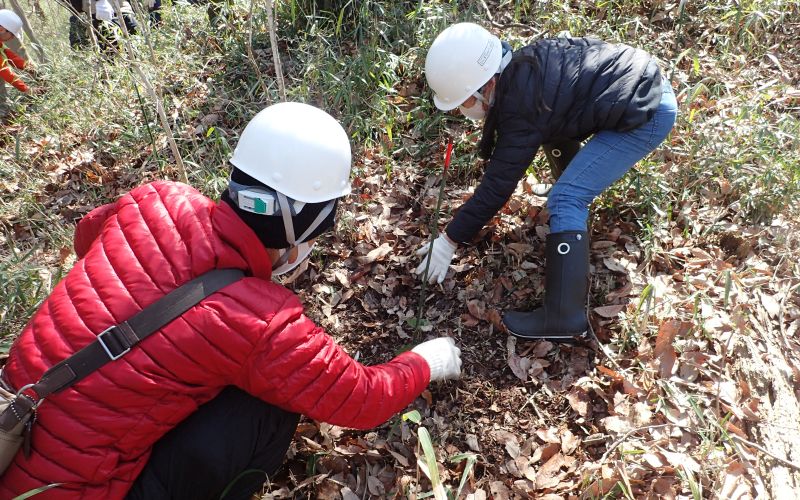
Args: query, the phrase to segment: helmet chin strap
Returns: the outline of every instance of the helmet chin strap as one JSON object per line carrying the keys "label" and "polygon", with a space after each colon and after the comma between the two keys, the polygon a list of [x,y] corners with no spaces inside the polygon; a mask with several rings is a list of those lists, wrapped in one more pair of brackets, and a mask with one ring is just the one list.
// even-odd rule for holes
{"label": "helmet chin strap", "polygon": [[320,212],[308,228],[299,238],[295,238],[295,234],[290,207],[289,199],[283,194],[277,191],[277,195],[285,230],[286,240],[290,243],[290,247],[284,251],[277,261],[273,265],[274,269],[284,264],[288,261],[290,254],[290,249],[298,245],[298,241],[303,243],[309,235],[326,219],[333,209],[336,200],[331,200]]}

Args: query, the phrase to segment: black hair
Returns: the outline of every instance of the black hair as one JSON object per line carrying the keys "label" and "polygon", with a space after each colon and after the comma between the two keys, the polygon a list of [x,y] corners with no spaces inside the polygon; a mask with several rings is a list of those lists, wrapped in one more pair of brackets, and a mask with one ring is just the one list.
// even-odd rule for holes
{"label": "black hair", "polygon": [[497,110],[499,108],[501,97],[499,86],[500,78],[498,78],[494,89],[495,100],[493,104],[489,109],[484,122],[481,138],[478,144],[478,156],[485,160],[490,158],[496,142],[497,120],[498,113]]}
{"label": "black hair", "polygon": [[[512,74],[516,66],[525,63],[531,65],[531,75],[541,75],[540,64],[536,57],[519,51],[514,53],[511,60],[502,73],[496,76],[497,80],[495,84],[494,97],[494,104],[490,107],[485,119],[480,142],[478,144],[478,156],[483,159],[490,159],[496,143],[500,110],[504,100],[509,94],[516,95],[522,92],[535,92],[530,88],[521,89]],[[536,92],[535,110],[538,114],[551,111],[544,100],[543,92]]]}
{"label": "black hair", "polygon": [[[230,206],[243,221],[254,231],[266,248],[278,249],[287,248],[292,245],[287,241],[282,215],[271,216],[254,213],[241,209],[231,197],[228,188],[223,193],[221,199]],[[313,222],[324,208],[331,201],[326,201],[318,203],[306,203],[299,213],[292,218],[295,236],[300,237]],[[339,199],[335,199],[333,209],[317,228],[304,240],[310,240],[335,227],[336,213]],[[273,189],[235,167],[230,176],[234,182],[248,186]]]}

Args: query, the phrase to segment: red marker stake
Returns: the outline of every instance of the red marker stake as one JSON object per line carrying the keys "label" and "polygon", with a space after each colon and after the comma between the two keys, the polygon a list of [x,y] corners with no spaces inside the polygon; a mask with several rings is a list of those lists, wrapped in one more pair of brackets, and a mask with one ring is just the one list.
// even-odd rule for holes
{"label": "red marker stake", "polygon": [[418,305],[418,309],[415,326],[415,335],[419,331],[421,324],[427,288],[429,268],[432,257],[432,253],[434,241],[438,236],[438,218],[444,194],[446,175],[450,166],[453,146],[452,137],[448,142],[446,149],[443,172],[436,207],[431,222],[431,238],[426,260],[426,266],[423,275],[423,280]]}

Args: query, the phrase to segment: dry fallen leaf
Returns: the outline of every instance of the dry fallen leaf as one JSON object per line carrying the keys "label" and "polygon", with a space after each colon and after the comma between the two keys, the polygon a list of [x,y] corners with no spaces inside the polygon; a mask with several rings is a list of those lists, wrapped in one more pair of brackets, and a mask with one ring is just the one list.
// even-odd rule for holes
{"label": "dry fallen leaf", "polygon": [[532,455],[531,460],[532,464],[540,461],[545,462],[561,449],[561,443],[548,443],[536,449]]}
{"label": "dry fallen leaf", "polygon": [[701,467],[692,457],[685,453],[679,453],[666,450],[658,446],[656,448],[667,460],[673,467],[679,468],[684,467],[693,472],[698,473],[701,471]]}
{"label": "dry fallen leaf", "polygon": [[574,386],[566,396],[567,399],[572,409],[580,416],[586,418],[590,416],[591,412],[590,398],[587,392],[582,388],[578,386]]}
{"label": "dry fallen leaf", "polygon": [[516,459],[520,454],[520,448],[519,443],[515,440],[507,440],[505,443],[505,448],[507,452],[512,458]]}
{"label": "dry fallen leaf", "polygon": [[537,471],[535,483],[537,489],[553,488],[558,485],[561,479],[560,469],[565,463],[565,457],[559,452],[554,455]]}
{"label": "dry fallen leaf", "polygon": [[626,304],[621,304],[617,305],[613,305],[597,307],[593,309],[594,312],[602,317],[611,319],[617,317],[619,313],[625,310],[627,306]]}
{"label": "dry fallen leaf", "polygon": [[359,497],[348,487],[346,486],[341,489],[342,500],[360,500]]}
{"label": "dry fallen leaf", "polygon": [[516,338],[510,335],[507,337],[507,348],[508,358],[507,363],[516,377],[526,383],[529,380],[528,371],[532,363],[530,359],[525,357],[521,357],[516,354]]}
{"label": "dry fallen leaf", "polygon": [[362,264],[369,264],[381,259],[382,259],[387,255],[392,252],[393,248],[389,243],[383,243],[378,247],[372,250],[364,256],[357,258],[358,262]]}
{"label": "dry fallen leaf", "polygon": [[675,364],[677,360],[676,352],[672,344],[680,328],[680,322],[676,320],[669,320],[661,323],[658,331],[654,353],[654,358],[659,362],[659,376],[662,378],[670,378]]}
{"label": "dry fallen leaf", "polygon": [[570,430],[566,430],[562,432],[561,452],[565,455],[569,455],[573,453],[581,443],[580,438],[576,437]]}
{"label": "dry fallen leaf", "polygon": [[476,318],[483,320],[486,319],[486,305],[484,302],[477,300],[470,300],[467,304],[467,308],[470,314]]}
{"label": "dry fallen leaf", "polygon": [[666,462],[664,458],[656,454],[652,453],[643,453],[640,457],[641,459],[654,469],[659,469],[664,466]]}
{"label": "dry fallen leaf", "polygon": [[727,500],[748,500],[753,498],[750,492],[752,488],[748,485],[744,476],[746,469],[739,461],[732,461],[725,470],[724,474],[723,483],[719,491],[719,498],[723,498]]}
{"label": "dry fallen leaf", "polygon": [[380,497],[385,495],[385,488],[382,482],[375,476],[369,475],[367,478],[367,485],[369,490],[371,494]]}
{"label": "dry fallen leaf", "polygon": [[494,481],[489,484],[491,494],[493,500],[510,500],[510,492],[502,481]]}
{"label": "dry fallen leaf", "polygon": [[767,312],[771,318],[775,319],[779,319],[778,316],[780,312],[780,308],[779,301],[774,298],[773,296],[766,293],[762,290],[763,291],[759,291],[761,302]]}
{"label": "dry fallen leaf", "polygon": [[611,491],[612,489],[616,487],[619,482],[619,477],[617,476],[606,478],[600,478],[594,481],[584,489],[580,498],[583,499],[592,499],[602,497]]}
{"label": "dry fallen leaf", "polygon": [[628,269],[624,263],[614,258],[606,258],[602,261],[608,269],[615,272],[623,274],[628,274]]}
{"label": "dry fallen leaf", "polygon": [[612,416],[606,417],[600,420],[601,423],[607,431],[612,432],[618,434],[623,434],[631,430],[632,428],[631,422],[626,418],[622,418],[618,416]]}

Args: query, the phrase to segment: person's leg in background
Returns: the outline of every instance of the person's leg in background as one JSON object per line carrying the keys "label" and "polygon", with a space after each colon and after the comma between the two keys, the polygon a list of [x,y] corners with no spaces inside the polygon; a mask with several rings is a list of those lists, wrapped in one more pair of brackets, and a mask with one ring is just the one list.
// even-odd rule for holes
{"label": "person's leg in background", "polygon": [[87,26],[83,19],[80,18],[83,9],[82,0],[70,0],[70,4],[72,8],[70,17],[69,18],[69,41],[72,49],[76,49],[86,47],[88,43]]}
{"label": "person's leg in background", "polygon": [[97,41],[101,54],[109,58],[117,52],[117,45],[116,34],[114,31],[115,27],[109,22],[93,18],[92,21],[92,27],[97,38]]}
{"label": "person's leg in background", "polygon": [[563,139],[547,144],[542,145],[542,149],[550,166],[552,178],[554,183],[557,181],[580,150],[581,146],[581,141],[570,139]]}
{"label": "person's leg in background", "polygon": [[86,28],[79,18],[76,14],[71,14],[69,18],[69,37],[70,47],[73,49],[81,48],[86,46]]}
{"label": "person's leg in background", "polygon": [[149,8],[149,20],[151,27],[156,28],[161,26],[161,12],[162,0],[154,0],[153,4]]}
{"label": "person's leg in background", "polygon": [[158,441],[146,466],[127,495],[128,500],[184,499],[189,500],[218,499],[227,487],[226,500],[247,500],[262,487],[266,479],[277,471],[283,461],[299,421],[299,415],[285,411],[258,399],[237,388],[227,387],[214,399],[199,407],[197,411]]}
{"label": "person's leg in background", "polygon": [[[138,24],[135,17],[132,7],[128,1],[123,1],[120,8],[121,16],[126,28],[129,35],[135,35],[138,31]],[[121,27],[120,23],[119,18],[116,18],[114,22]]]}
{"label": "person's leg in background", "polygon": [[208,0],[208,6],[207,11],[209,23],[213,28],[223,28],[228,26],[232,20],[232,14],[233,4],[232,0]]}
{"label": "person's leg in background", "polygon": [[533,340],[540,339],[569,342],[584,334],[588,327],[585,308],[586,297],[588,293],[589,247],[587,224],[589,208],[593,200],[660,144],[672,130],[677,114],[677,103],[669,82],[664,81],[662,99],[652,119],[640,127],[626,132],[602,131],[594,135],[580,150],[550,191],[547,204],[550,214],[550,231],[546,244],[546,268],[545,295],[543,307],[530,312],[509,312],[504,315],[503,321],[511,333],[519,337]]}
{"label": "person's leg in background", "polygon": [[559,139],[542,145],[542,150],[549,164],[552,179],[552,183],[539,182],[535,183],[530,186],[532,193],[539,196],[547,196],[555,183],[581,148],[581,141],[574,139]]}

